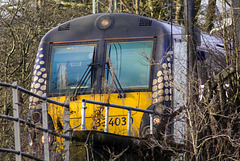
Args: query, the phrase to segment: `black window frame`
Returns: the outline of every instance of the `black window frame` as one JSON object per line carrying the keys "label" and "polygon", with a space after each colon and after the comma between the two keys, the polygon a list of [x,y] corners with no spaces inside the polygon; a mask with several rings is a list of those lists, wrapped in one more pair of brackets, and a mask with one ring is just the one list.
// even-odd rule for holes
{"label": "black window frame", "polygon": [[[111,43],[116,43],[133,42],[139,42],[148,41],[152,41],[152,45],[151,60],[154,60],[156,52],[156,44],[157,38],[153,37],[154,38],[143,38],[125,39],[113,39],[105,40],[105,47],[104,54],[105,52],[104,58],[105,56],[105,60],[107,63],[108,55],[108,44]],[[124,92],[151,92],[152,85],[153,71],[154,65],[150,63],[153,63],[151,62],[150,61],[149,74],[149,78],[148,87],[146,88],[139,88],[127,89],[123,89]],[[106,65],[104,68],[104,75],[103,77],[105,81],[106,79]],[[113,93],[117,93],[117,89],[113,91]]]}
{"label": "black window frame", "polygon": [[[77,41],[75,42],[65,42],[61,43],[55,42],[50,43],[49,52],[50,53],[48,57],[48,77],[47,82],[48,80],[47,86],[47,90],[48,96],[52,97],[57,96],[63,96],[67,94],[72,93],[72,91],[67,91],[59,93],[52,93],[50,90],[51,80],[51,76],[53,53],[53,48],[56,46],[67,46],[84,45],[95,45],[96,49],[95,50],[97,53],[99,46],[99,41],[83,41],[79,42]],[[96,75],[94,68],[92,73],[91,80],[91,88],[92,90],[94,80]],[[91,89],[90,91],[83,91],[81,94],[79,91],[78,95],[86,94],[90,94],[91,93]],[[97,63],[97,61],[96,59],[94,63]],[[94,55],[93,56],[94,58]]]}

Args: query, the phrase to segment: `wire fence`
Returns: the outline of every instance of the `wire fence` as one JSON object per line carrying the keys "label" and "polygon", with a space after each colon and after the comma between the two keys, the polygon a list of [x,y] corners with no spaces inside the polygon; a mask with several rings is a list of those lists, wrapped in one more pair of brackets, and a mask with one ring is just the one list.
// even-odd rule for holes
{"label": "wire fence", "polygon": [[[12,121],[14,122],[14,149],[6,148],[0,148],[0,152],[4,152],[11,153],[15,155],[16,161],[22,161],[24,157],[35,160],[39,161],[43,161],[58,160],[58,158],[53,158],[57,156],[51,155],[49,136],[59,137],[64,139],[63,152],[64,153],[63,157],[65,161],[69,161],[70,157],[70,143],[71,137],[70,133],[72,129],[70,129],[70,121],[69,106],[69,102],[67,101],[64,103],[60,102],[47,98],[45,94],[41,96],[34,93],[17,85],[17,81],[12,84],[4,83],[0,82],[0,86],[3,86],[8,88],[12,88],[12,100],[13,116],[0,114],[0,118]],[[131,111],[135,111],[139,112],[148,113],[149,114],[150,134],[153,135],[153,120],[154,110],[147,110],[125,106],[107,103],[84,99],[82,100],[81,123],[81,131],[85,130],[85,110],[87,109],[86,104],[87,103],[98,105],[105,106],[105,122],[108,122],[109,116],[109,108],[118,108],[127,110],[127,136],[131,136]],[[21,110],[19,108],[20,103],[19,98],[19,91],[23,92],[31,96],[36,97],[42,100],[41,105],[42,125],[40,126],[31,122],[31,121],[20,118],[20,114]],[[24,152],[22,147],[21,136],[21,124],[28,126],[28,128],[32,128],[43,133],[41,140],[43,147],[43,151],[37,151],[31,155],[29,152]],[[64,127],[63,125],[64,134],[58,133],[53,130],[49,127],[48,106],[47,108],[48,103],[52,103],[52,104],[60,106],[64,109],[63,117],[63,121]],[[104,132],[108,133],[108,124],[105,124]],[[37,153],[43,153],[42,157],[38,157]],[[30,144],[33,144],[34,141],[30,140]]]}
{"label": "wire fence", "polygon": [[[27,157],[27,158],[39,161],[44,161],[42,160],[48,161],[50,160],[49,135],[50,134],[54,136],[63,138],[64,139],[64,143],[65,161],[69,161],[69,154],[70,138],[71,140],[70,133],[69,108],[69,102],[62,103],[48,98],[47,99],[46,95],[41,96],[34,93],[17,85],[17,81],[12,84],[11,84],[0,82],[0,86],[2,86],[12,88],[13,116],[5,115],[0,114],[0,118],[9,120],[14,121],[14,144],[15,149],[5,148],[0,148],[0,152],[14,153],[15,155],[16,161],[22,161],[22,157]],[[20,106],[19,97],[19,91],[21,91],[25,93],[43,100],[42,105],[42,127],[20,118],[20,113],[19,104]],[[21,128],[20,124],[24,124],[27,125],[32,128],[36,129],[43,132],[44,152],[43,154],[44,158],[40,158],[33,155],[29,154],[29,152],[23,152],[21,146]],[[47,103],[50,103],[61,106],[64,108],[64,128],[65,134],[56,133],[55,131],[51,130],[49,130],[48,125],[48,116]]]}

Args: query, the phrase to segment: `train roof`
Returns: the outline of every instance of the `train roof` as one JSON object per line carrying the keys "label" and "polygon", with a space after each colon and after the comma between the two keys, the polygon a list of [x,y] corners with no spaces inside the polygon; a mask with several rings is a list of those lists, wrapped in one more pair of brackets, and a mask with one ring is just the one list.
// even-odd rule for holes
{"label": "train roof", "polygon": [[[146,37],[163,35],[167,32],[169,36],[172,32],[174,41],[183,41],[183,35],[184,27],[176,24],[172,24],[172,30],[171,29],[171,24],[165,21],[161,21],[138,15],[134,14],[120,13],[100,13],[77,18],[64,23],[58,26],[51,30],[43,37],[42,41],[47,42],[67,42],[71,41],[92,40],[106,39],[117,38],[140,37]],[[223,44],[222,39],[218,37],[207,34],[208,33],[201,32],[200,36],[201,38],[201,45],[197,48],[203,51],[214,50],[214,52],[224,53]],[[105,30],[103,27],[102,29],[98,22],[102,19],[109,19],[110,23]]]}
{"label": "train roof", "polygon": [[[149,18],[138,15],[133,14],[121,13],[102,13],[100,14],[95,14],[77,18],[64,23],[58,26],[51,30],[43,37],[42,41],[51,42],[74,41],[101,39],[121,38],[136,37],[147,37],[160,35],[167,32],[167,29],[164,28],[159,21]],[[100,20],[108,19],[110,22],[109,26],[105,29],[101,27]]]}

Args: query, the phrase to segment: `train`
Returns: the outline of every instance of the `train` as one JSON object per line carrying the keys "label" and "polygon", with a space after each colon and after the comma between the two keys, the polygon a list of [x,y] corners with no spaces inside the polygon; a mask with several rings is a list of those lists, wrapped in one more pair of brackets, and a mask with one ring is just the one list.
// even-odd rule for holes
{"label": "train", "polygon": [[[154,110],[153,123],[154,127],[153,132],[158,133],[157,126],[166,118],[186,103],[187,91],[187,46],[186,35],[182,26],[134,14],[120,13],[100,13],[77,18],[64,23],[50,30],[41,40],[35,62],[31,87],[31,91],[39,95],[46,94],[48,98],[62,102],[70,101],[70,126],[73,131],[81,131],[81,114],[82,100],[85,99],[132,107],[140,109]],[[196,54],[200,73],[200,82],[205,83],[208,78],[222,70],[223,66],[220,60],[224,59],[224,46],[221,38],[200,32],[199,37],[199,41]],[[85,128],[94,131],[104,131],[105,122],[104,117],[104,108],[100,105],[88,104],[86,109]],[[110,133],[127,136],[127,111],[123,109],[109,108],[109,117],[108,124]],[[143,138],[149,136],[150,126],[148,115],[141,112],[132,111],[131,118],[131,136]],[[48,109],[49,117],[52,122],[54,130],[62,130],[63,122],[63,108],[58,106],[49,104]],[[32,112],[32,118],[34,122],[40,121],[41,100],[35,97],[30,97],[30,109]],[[174,136],[183,134],[178,133],[177,127],[185,127],[180,123],[170,121],[163,133]]]}

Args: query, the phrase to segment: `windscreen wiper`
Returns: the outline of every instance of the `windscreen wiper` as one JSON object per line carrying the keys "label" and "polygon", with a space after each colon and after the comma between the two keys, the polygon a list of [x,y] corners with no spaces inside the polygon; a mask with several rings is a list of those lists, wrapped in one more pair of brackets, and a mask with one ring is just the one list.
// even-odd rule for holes
{"label": "windscreen wiper", "polygon": [[77,94],[80,92],[82,92],[83,88],[81,88],[81,87],[86,85],[91,76],[90,72],[91,73],[92,73],[93,67],[94,64],[93,64],[95,60],[96,50],[95,46],[94,48],[92,62],[91,64],[88,64],[88,66],[81,78],[79,82],[77,84],[73,92],[73,96],[71,98],[72,100],[76,100]]}
{"label": "windscreen wiper", "polygon": [[89,64],[86,70],[78,83],[75,88],[73,92],[72,100],[76,100],[77,93],[83,90],[84,89],[80,87],[85,86],[88,81],[90,77],[90,75],[92,68]]}
{"label": "windscreen wiper", "polygon": [[111,69],[109,63],[105,63],[107,64],[108,72],[111,76],[113,80],[113,82],[117,90],[119,97],[120,98],[125,98],[125,95],[122,87],[120,83],[118,78],[117,78],[116,74],[111,72]]}
{"label": "windscreen wiper", "polygon": [[[80,80],[76,86],[73,92],[73,96],[71,98],[72,100],[76,100],[77,94],[83,90],[85,88],[81,88],[81,87],[86,85],[86,84],[90,78],[91,77],[90,73],[92,73],[93,67],[93,66],[98,65],[103,63],[95,64],[94,65],[94,61],[96,53],[95,49],[94,47],[94,52],[92,62],[91,64],[88,64],[88,66]],[[105,64],[106,64],[108,70],[108,74],[106,75],[110,74],[113,80],[113,82],[117,90],[119,97],[120,98],[124,98],[125,96],[124,92],[119,80],[114,72],[112,74],[111,70],[109,61],[110,62],[110,58],[109,57],[108,62],[104,63]],[[111,50],[111,45],[110,48]],[[111,51],[110,49],[109,52]]]}

